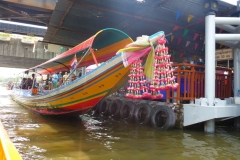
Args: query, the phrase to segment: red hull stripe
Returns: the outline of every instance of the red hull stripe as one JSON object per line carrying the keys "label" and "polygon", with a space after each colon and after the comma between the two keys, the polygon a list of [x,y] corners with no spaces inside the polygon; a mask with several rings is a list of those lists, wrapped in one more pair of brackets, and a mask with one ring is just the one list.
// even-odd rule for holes
{"label": "red hull stripe", "polygon": [[96,98],[95,98],[85,102],[83,102],[80,104],[75,104],[64,108],[58,109],[60,108],[46,109],[41,109],[33,108],[25,107],[28,109],[35,112],[45,115],[57,115],[68,114],[72,113],[77,112],[80,114],[86,112],[84,111],[89,110],[93,108],[97,102],[99,102],[102,98],[103,97],[98,97]]}

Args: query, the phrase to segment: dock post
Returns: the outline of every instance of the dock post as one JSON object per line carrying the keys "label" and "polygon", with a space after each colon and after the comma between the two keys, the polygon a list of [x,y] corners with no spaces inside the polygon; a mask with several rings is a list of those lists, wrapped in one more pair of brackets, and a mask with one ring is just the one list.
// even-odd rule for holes
{"label": "dock post", "polygon": [[215,131],[215,120],[213,119],[211,120],[209,120],[205,122],[204,127],[204,131],[208,133],[214,133]]}
{"label": "dock post", "polygon": [[[234,82],[233,89],[234,97],[238,97],[239,95],[238,96],[238,91],[240,88],[240,80],[239,82],[240,76],[240,58],[239,53],[240,55],[240,49],[238,48],[234,48]],[[240,128],[240,117],[236,117],[234,120],[234,126],[238,128]]]}
{"label": "dock post", "polygon": [[239,128],[240,128],[240,117],[236,117],[235,119],[234,117],[234,127]]}
{"label": "dock post", "polygon": [[[210,12],[206,15],[205,20],[205,49],[206,47],[205,54],[205,97],[207,100],[208,107],[209,106],[214,106],[215,90],[215,45],[215,12]],[[216,132],[215,131],[215,120],[213,119],[205,122],[204,128],[205,132],[212,133]]]}
{"label": "dock post", "polygon": [[235,97],[239,96],[237,94],[239,88],[240,90],[240,80],[239,82],[240,78],[240,60],[239,53],[240,55],[240,50],[239,48],[235,48],[234,51],[234,60],[233,58],[234,62],[234,83],[233,87],[234,97]]}

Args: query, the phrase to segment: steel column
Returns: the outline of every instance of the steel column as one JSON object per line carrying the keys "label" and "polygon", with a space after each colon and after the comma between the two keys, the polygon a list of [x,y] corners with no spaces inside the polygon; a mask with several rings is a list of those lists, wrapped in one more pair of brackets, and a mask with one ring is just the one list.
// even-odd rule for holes
{"label": "steel column", "polygon": [[215,34],[215,23],[214,19],[215,17],[215,13],[211,12],[210,14],[206,16],[205,21],[205,30],[206,34],[205,42],[206,40],[205,47],[205,67],[206,65],[205,72],[205,82],[206,80],[205,87],[205,96],[208,100],[209,107],[214,105],[215,91],[215,42],[214,38]]}
{"label": "steel column", "polygon": [[235,48],[234,51],[234,88],[233,86],[234,92],[234,96],[237,96],[237,92],[239,88],[240,90],[240,80],[239,82],[240,78],[240,60],[239,53],[240,55],[240,50],[239,48]]}
{"label": "steel column", "polygon": [[[208,102],[208,106],[214,106],[215,90],[215,46],[215,38],[214,40],[215,34],[215,14],[214,12],[210,12],[205,18],[205,41],[206,41],[205,46],[206,50],[205,51],[205,98],[206,98]],[[208,132],[213,133],[215,130],[215,121],[214,119],[205,122],[205,132]]]}

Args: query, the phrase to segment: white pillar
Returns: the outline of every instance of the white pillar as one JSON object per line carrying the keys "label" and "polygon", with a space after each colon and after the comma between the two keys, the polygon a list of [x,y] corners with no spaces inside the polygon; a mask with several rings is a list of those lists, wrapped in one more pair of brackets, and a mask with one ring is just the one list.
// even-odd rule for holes
{"label": "white pillar", "polygon": [[[213,12],[209,12],[207,16],[205,18],[205,97],[208,101],[208,106],[212,106],[214,105],[215,91],[215,13]],[[204,127],[205,132],[212,133],[215,131],[215,121],[214,119],[212,120],[206,121]]]}
{"label": "white pillar", "polygon": [[208,133],[214,133],[215,131],[215,120],[213,119],[211,120],[209,120],[205,122],[204,127],[204,131]]}
{"label": "white pillar", "polygon": [[240,80],[239,82],[240,78],[240,60],[239,53],[240,55],[240,50],[239,48],[235,48],[234,51],[234,96],[237,96],[237,92],[239,88],[240,90]]}
{"label": "white pillar", "polygon": [[215,38],[214,40],[215,34],[215,14],[214,12],[210,12],[205,18],[205,97],[207,98],[209,107],[210,106],[213,106],[215,95]]}
{"label": "white pillar", "polygon": [[[239,53],[240,55],[240,50],[239,48],[235,48],[234,51],[234,81],[233,90],[234,96],[238,96],[237,94],[239,88],[240,90],[240,80],[239,82],[240,74],[240,58]],[[234,119],[234,126],[238,128],[240,128],[240,117],[238,117]]]}

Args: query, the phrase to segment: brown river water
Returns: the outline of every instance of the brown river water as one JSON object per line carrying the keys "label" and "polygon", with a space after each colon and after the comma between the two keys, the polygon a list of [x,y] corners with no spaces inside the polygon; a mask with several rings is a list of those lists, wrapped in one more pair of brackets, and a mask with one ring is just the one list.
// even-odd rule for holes
{"label": "brown river water", "polygon": [[133,123],[127,123],[123,121],[115,121],[110,119],[95,117],[88,115],[81,116],[77,119],[56,118],[41,116],[31,112],[25,109],[9,98],[9,92],[0,87],[0,118],[12,141],[18,150],[24,160],[101,160],[181,160],[190,159],[213,160],[240,159],[240,131],[231,127],[216,127],[216,134],[209,134],[205,133],[201,130],[186,130],[174,129],[167,131],[160,131],[147,126],[140,126]]}

